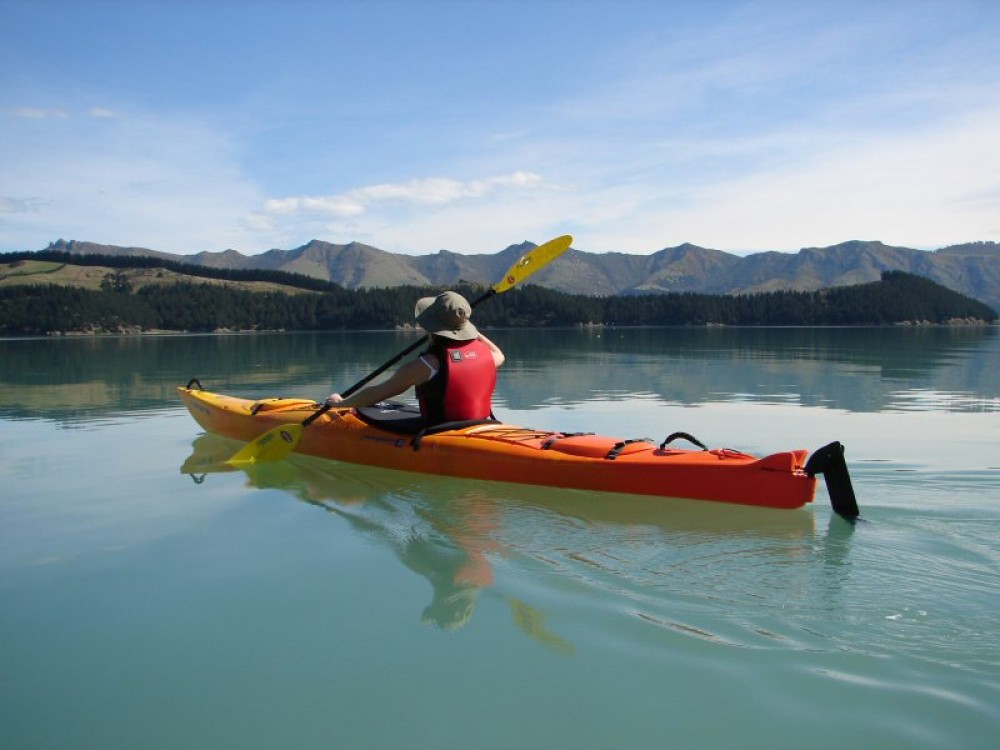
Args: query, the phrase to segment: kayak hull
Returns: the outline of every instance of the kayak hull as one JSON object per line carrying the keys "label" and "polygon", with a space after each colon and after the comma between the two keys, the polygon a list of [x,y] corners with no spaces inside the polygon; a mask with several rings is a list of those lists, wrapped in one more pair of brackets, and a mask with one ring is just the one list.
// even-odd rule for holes
{"label": "kayak hull", "polygon": [[[785,451],[760,458],[730,449],[691,450],[596,435],[576,435],[531,429],[498,422],[473,425],[422,436],[400,434],[365,421],[355,409],[327,411],[302,430],[295,452],[328,459],[422,473],[595,491],[686,498],[785,509],[800,508],[814,499],[817,480],[805,471],[808,450]],[[178,388],[180,398],[200,426],[208,432],[247,442],[284,425],[297,427],[321,407],[313,401],[298,399],[269,399],[258,401],[214,393],[196,388]]]}

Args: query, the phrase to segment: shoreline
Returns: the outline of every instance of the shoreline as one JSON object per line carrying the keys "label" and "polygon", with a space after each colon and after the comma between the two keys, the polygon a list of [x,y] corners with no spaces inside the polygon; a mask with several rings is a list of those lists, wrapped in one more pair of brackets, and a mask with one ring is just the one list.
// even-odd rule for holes
{"label": "shoreline", "polygon": [[[1000,328],[1000,320],[991,322],[980,319],[966,319],[962,318],[940,323],[928,321],[903,321],[872,324],[824,324],[802,325],[795,324],[757,325],[735,325],[711,322],[702,324],[646,325],[623,326],[601,323],[582,323],[572,326],[529,326],[507,327],[503,326],[485,327],[497,330],[509,330],[551,328],[603,329],[686,328],[766,329],[771,328],[814,328],[818,329],[851,328],[867,329],[880,328],[906,328],[917,329],[940,328]],[[206,331],[131,328],[114,330],[54,331],[39,333],[18,333],[4,334],[1,338],[63,338],[157,336],[239,336],[282,333],[322,333],[326,332],[363,333],[420,332],[418,326],[407,324],[391,328],[369,329],[325,329],[321,330],[257,329],[236,329],[222,328]]]}

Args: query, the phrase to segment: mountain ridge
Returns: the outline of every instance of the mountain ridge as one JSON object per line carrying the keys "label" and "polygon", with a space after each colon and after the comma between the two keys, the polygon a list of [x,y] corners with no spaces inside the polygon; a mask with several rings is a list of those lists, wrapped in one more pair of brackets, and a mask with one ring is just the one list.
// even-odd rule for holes
{"label": "mountain ridge", "polygon": [[[879,241],[852,240],[825,247],[805,247],[795,253],[766,251],[743,256],[686,243],[645,255],[616,252],[598,253],[569,249],[559,260],[533,275],[531,283],[571,294],[618,295],[678,292],[737,294],[784,290],[805,291],[877,281],[882,272],[897,270],[920,275],[1000,309],[1000,243],[977,241],[928,251],[886,244]],[[274,270],[297,273],[335,283],[350,289],[421,285],[444,286],[462,281],[490,285],[533,244],[527,241],[509,246],[495,254],[459,254],[447,250],[416,256],[393,253],[359,242],[337,244],[315,239],[291,250],[273,249],[250,257],[232,249],[184,255],[137,247],[125,247],[59,239],[45,249],[76,254],[144,256],[215,268]]]}

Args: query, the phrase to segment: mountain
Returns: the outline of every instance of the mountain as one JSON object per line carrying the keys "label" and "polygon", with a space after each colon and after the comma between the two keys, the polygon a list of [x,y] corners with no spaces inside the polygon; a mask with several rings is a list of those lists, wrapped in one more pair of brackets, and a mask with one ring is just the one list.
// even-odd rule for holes
{"label": "mountain", "polygon": [[[805,291],[877,281],[883,271],[897,270],[919,275],[1000,309],[1000,243],[976,242],[927,251],[887,245],[876,241],[851,241],[824,248],[808,247],[796,253],[764,252],[740,256],[687,243],[648,255],[585,252],[573,249],[531,278],[533,283],[568,293],[606,295],[683,292],[730,294],[785,290]],[[492,285],[533,244],[526,242],[511,246],[495,254],[462,255],[444,250],[423,257],[397,254],[356,242],[343,245],[314,240],[293,250],[273,249],[259,255],[246,256],[234,250],[181,255],[134,247],[120,247],[84,242],[58,240],[46,249],[77,254],[147,256],[216,268],[275,270],[296,273],[330,281],[351,289],[408,285],[448,285],[463,281]]]}

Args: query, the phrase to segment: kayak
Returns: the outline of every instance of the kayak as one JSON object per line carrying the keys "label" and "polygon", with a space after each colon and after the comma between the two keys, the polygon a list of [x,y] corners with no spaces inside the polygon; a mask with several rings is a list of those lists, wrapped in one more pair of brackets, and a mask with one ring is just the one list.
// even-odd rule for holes
{"label": "kayak", "polygon": [[[831,443],[810,455],[806,449],[789,450],[760,457],[730,448],[709,449],[688,433],[674,433],[659,444],[640,439],[532,429],[490,419],[425,427],[416,408],[392,402],[359,409],[328,409],[303,429],[302,423],[322,409],[322,405],[309,399],[279,398],[251,399],[214,393],[203,389],[196,379],[177,389],[181,400],[201,427],[209,433],[247,442],[270,432],[290,441],[281,428],[301,430],[295,451],[326,459],[420,473],[595,491],[693,499],[781,509],[797,509],[815,500],[818,474],[823,474],[835,512],[852,521],[859,514],[840,442]],[[679,439],[698,446],[690,449],[673,445]]]}

